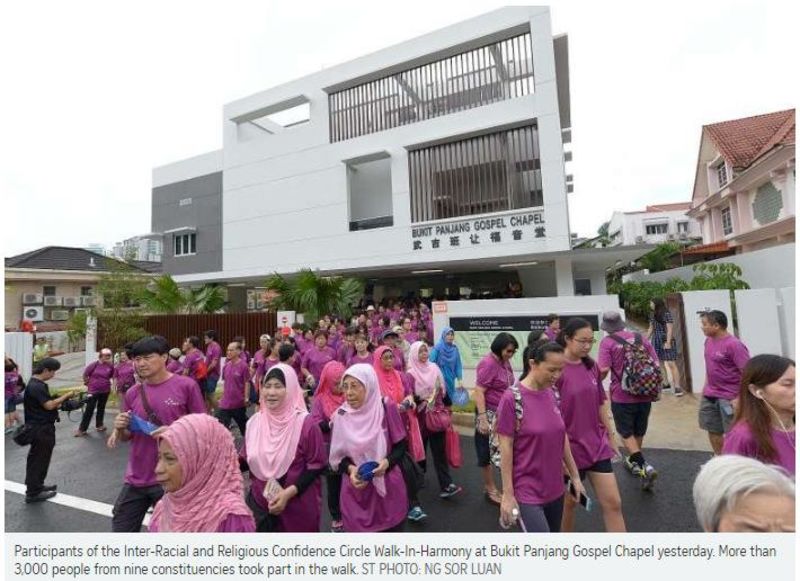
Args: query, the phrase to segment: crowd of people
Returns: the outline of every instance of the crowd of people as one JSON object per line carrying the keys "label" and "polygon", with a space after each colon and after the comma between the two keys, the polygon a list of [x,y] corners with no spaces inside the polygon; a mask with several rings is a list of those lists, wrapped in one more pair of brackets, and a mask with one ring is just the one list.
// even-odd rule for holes
{"label": "crowd of people", "polygon": [[[83,374],[90,397],[75,437],[85,437],[95,415],[95,431],[104,432],[104,407],[111,391],[118,393],[120,409],[107,440],[110,448],[129,441],[128,463],[122,488],[113,510],[112,531],[137,532],[151,508],[150,531],[319,532],[323,505],[330,514],[332,532],[399,531],[428,517],[418,494],[432,465],[442,502],[462,492],[455,470],[461,465],[461,449],[452,421],[452,405],[465,405],[471,397],[463,385],[463,368],[453,329],[445,327],[434,345],[431,313],[424,305],[368,307],[348,321],[326,315],[312,328],[283,328],[276,337],[261,335],[257,352],[251,354],[243,337],[235,337],[223,348],[215,331],[187,337],[179,349],[160,337],[146,337],[124,347],[115,365],[112,351],[105,348]],[[521,345],[511,333],[499,332],[477,368],[471,396],[475,410],[474,447],[487,503],[497,506],[500,527],[518,526],[526,532],[575,531],[576,510],[596,501],[607,531],[624,532],[623,501],[612,464],[619,459],[647,493],[653,493],[659,470],[646,458],[644,442],[653,403],[662,398],[663,365],[678,397],[681,393],[671,319],[656,300],[650,328],[644,335],[627,328],[618,311],[604,312],[599,327],[605,334],[591,357],[597,338],[589,320],[550,315],[546,329],[531,333],[522,351],[522,375],[516,375],[511,362]],[[719,311],[702,312],[699,324],[705,336],[706,377],[698,419],[718,457],[704,466],[693,489],[699,521],[705,530],[786,530],[794,528],[793,510],[757,510],[760,497],[779,496],[781,507],[794,498],[795,448],[795,362],[773,354],[750,357],[746,346],[727,330],[727,317]],[[54,439],[53,416],[66,396],[50,397],[45,383],[58,370],[56,359],[39,360],[24,395],[26,422],[36,426],[28,462],[26,502],[44,501],[57,493],[44,483]],[[9,386],[17,382],[6,358],[6,426],[9,422]],[[242,438],[235,440],[232,421]]]}

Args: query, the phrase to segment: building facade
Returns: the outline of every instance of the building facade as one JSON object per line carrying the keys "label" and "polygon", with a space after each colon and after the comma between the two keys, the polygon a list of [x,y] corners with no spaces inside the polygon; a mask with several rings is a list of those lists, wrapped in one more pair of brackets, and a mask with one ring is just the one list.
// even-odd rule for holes
{"label": "building facade", "polygon": [[121,259],[129,259],[141,261],[156,262],[162,262],[163,249],[162,234],[144,234],[146,235],[136,236],[115,244],[112,250],[111,255],[116,258]]}
{"label": "building facade", "polygon": [[795,113],[794,109],[703,126],[695,181],[692,205],[688,215],[697,219],[700,224],[704,245],[714,249],[725,249],[741,253],[795,241]]}
{"label": "building facade", "polygon": [[694,219],[686,215],[691,206],[691,202],[670,204],[648,205],[644,211],[630,212],[614,212],[609,223],[608,234],[611,246],[646,244],[655,245],[667,242],[687,242],[702,238],[699,223]]}
{"label": "building facade", "polygon": [[518,283],[526,296],[570,295],[577,292],[605,293],[605,268],[621,257],[571,252],[567,194],[572,184],[565,171],[565,146],[571,139],[567,37],[553,36],[547,7],[509,7],[481,16],[225,105],[221,150],[153,170],[153,231],[164,234],[164,268],[183,284],[226,282],[233,293],[260,286],[270,273],[290,274],[307,267],[331,274],[355,274],[367,278],[377,294],[399,296],[415,290],[429,296],[484,296]]}

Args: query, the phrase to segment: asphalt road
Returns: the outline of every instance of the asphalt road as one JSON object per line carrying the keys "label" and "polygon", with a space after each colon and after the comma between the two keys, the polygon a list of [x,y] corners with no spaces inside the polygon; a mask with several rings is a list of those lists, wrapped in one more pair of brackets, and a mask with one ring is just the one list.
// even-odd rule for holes
{"label": "asphalt road", "polygon": [[[7,435],[5,439],[5,522],[6,532],[110,532],[110,510],[121,487],[127,459],[128,447],[124,443],[114,450],[106,449],[104,436],[91,430],[88,438],[73,438],[72,433],[78,425],[61,413],[62,420],[57,426],[57,442],[47,480],[47,484],[57,484],[59,491],[69,506],[48,502],[26,505],[22,494],[10,491],[23,488],[27,448],[18,447]],[[658,449],[645,449],[647,458],[660,472],[655,491],[651,493],[641,491],[638,482],[617,463],[615,469],[623,501],[623,511],[628,530],[632,532],[699,532],[691,498],[691,485],[700,465],[710,457],[709,453]],[[474,461],[474,446],[471,436],[461,436],[465,466],[453,472],[455,481],[465,489],[460,495],[446,500],[438,499],[438,485],[431,465],[426,487],[418,496],[429,518],[420,523],[409,523],[406,532],[502,532],[498,524],[498,509],[484,500],[480,475]],[[603,532],[600,509],[597,505],[591,513],[578,509],[576,532]],[[329,530],[329,518],[324,507],[321,531]],[[98,505],[78,500],[66,499],[63,494],[103,504]],[[113,415],[107,414],[106,425],[112,425]],[[86,503],[95,511],[107,511],[105,515],[87,510]]]}

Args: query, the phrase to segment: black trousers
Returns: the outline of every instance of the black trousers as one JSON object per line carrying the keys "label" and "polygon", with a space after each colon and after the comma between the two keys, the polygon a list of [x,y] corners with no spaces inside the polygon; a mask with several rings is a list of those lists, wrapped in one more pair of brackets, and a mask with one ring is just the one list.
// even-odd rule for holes
{"label": "black trousers", "polygon": [[93,414],[96,408],[97,412],[96,419],[96,427],[100,427],[104,426],[104,414],[106,403],[110,393],[97,393],[99,394],[94,394],[88,399],[79,428],[81,432],[86,432],[89,426]]}
{"label": "black trousers", "polygon": [[[423,439],[423,443],[425,450],[430,449],[433,456],[433,462],[437,476],[438,482],[441,490],[445,490],[453,482],[450,474],[446,456],[445,445],[445,438],[446,432],[429,432]],[[427,454],[426,458],[418,463],[425,473],[427,470]]]}
{"label": "black trousers", "polygon": [[342,484],[342,475],[335,473],[326,474],[327,496],[327,503],[329,512],[332,520],[341,520],[340,500],[340,496]]}
{"label": "black trousers", "polygon": [[30,496],[34,496],[42,492],[55,444],[55,428],[54,424],[34,425],[32,442],[27,456],[26,467],[26,476],[25,480],[26,488],[26,495]]}
{"label": "black trousers", "polygon": [[246,407],[231,409],[216,409],[215,416],[227,429],[229,426],[232,418],[236,423],[242,436],[243,436],[244,438],[247,420]]}
{"label": "black trousers", "polygon": [[163,488],[159,486],[137,487],[125,483],[116,501],[112,511],[112,532],[140,532],[142,524],[148,509],[156,504],[163,494]]}

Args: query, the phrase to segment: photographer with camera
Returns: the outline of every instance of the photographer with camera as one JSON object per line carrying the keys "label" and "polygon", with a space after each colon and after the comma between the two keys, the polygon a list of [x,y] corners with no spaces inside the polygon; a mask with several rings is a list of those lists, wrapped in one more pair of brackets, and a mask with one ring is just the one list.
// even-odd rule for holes
{"label": "photographer with camera", "polygon": [[31,503],[44,501],[56,495],[56,485],[44,485],[55,443],[55,422],[59,421],[58,411],[64,402],[77,395],[78,390],[71,390],[58,397],[53,397],[46,382],[53,378],[61,366],[59,361],[53,358],[45,358],[34,365],[33,374],[26,388],[23,402],[25,426],[21,429],[27,431],[22,441],[30,444],[26,465],[26,488],[25,503]]}

